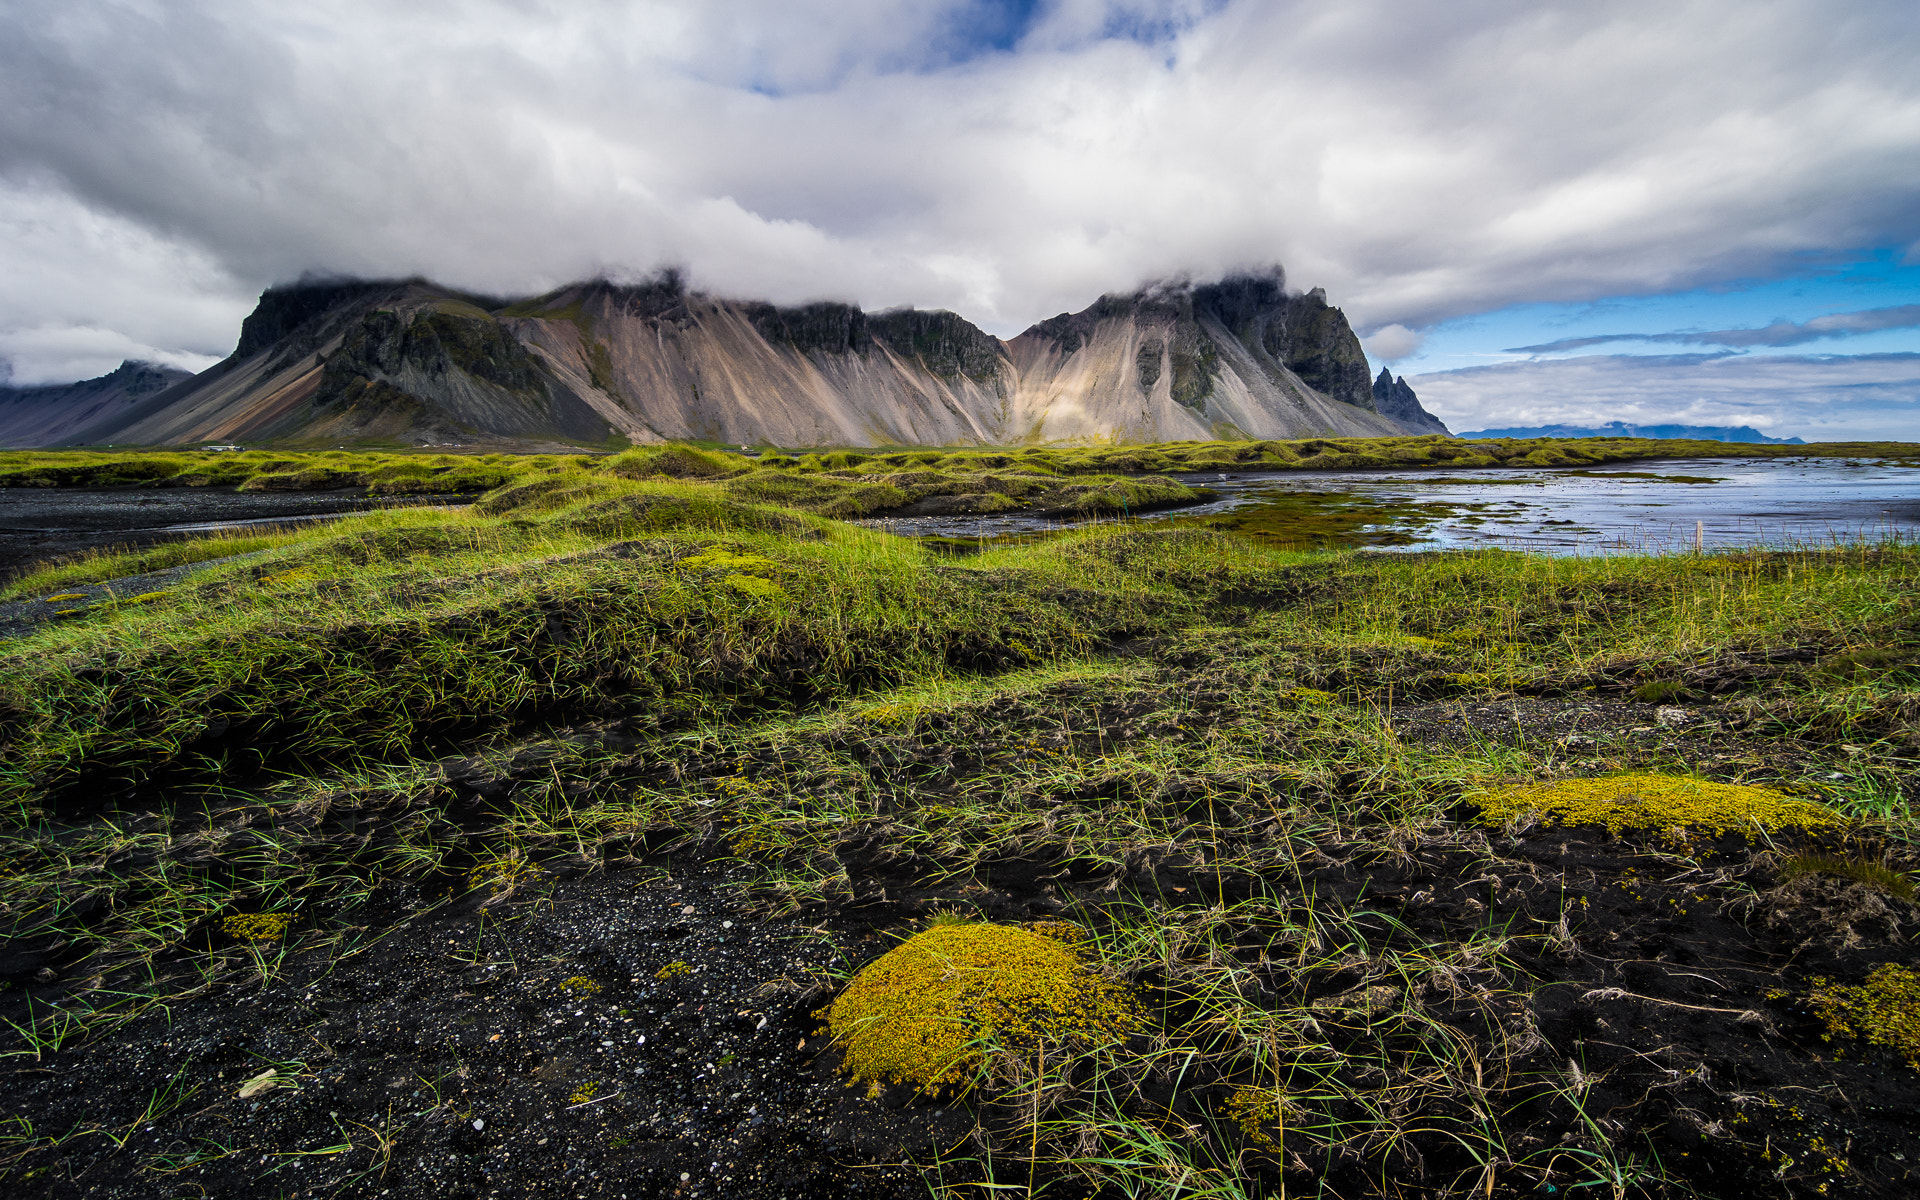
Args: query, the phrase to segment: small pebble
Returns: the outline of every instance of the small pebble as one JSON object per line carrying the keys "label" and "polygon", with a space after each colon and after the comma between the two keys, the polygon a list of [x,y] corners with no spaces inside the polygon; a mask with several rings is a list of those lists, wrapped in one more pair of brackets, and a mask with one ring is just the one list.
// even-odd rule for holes
{"label": "small pebble", "polygon": [[485,1126],[485,1123],[483,1119],[474,1119],[472,1122],[472,1128],[477,1131],[483,1130]]}

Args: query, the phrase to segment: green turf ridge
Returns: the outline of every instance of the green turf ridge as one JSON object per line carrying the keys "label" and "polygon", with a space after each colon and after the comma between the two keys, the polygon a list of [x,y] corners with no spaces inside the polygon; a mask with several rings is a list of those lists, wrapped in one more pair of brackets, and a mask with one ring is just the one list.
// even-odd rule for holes
{"label": "green turf ridge", "polygon": [[671,443],[637,447],[616,455],[475,453],[346,448],[332,450],[255,448],[237,452],[180,449],[0,451],[0,487],[195,486],[252,486],[256,490],[308,490],[325,487],[368,486],[376,493],[403,494],[478,490],[556,467],[682,478],[719,478],[757,467],[798,473],[1010,470],[1059,475],[1100,474],[1132,475],[1223,468],[1273,471],[1376,468],[1581,467],[1614,462],[1667,459],[1816,457],[1908,461],[1920,456],[1920,445],[1894,442],[1818,443],[1800,446],[1636,438],[1464,440],[1424,435],[1386,438],[1345,437],[1117,445],[796,450],[762,447],[754,459],[716,443]]}

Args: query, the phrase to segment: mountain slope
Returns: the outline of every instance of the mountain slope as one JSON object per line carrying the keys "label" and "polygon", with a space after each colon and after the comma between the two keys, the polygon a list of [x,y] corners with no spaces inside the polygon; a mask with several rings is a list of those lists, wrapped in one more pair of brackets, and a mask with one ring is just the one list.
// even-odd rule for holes
{"label": "mountain slope", "polygon": [[26,448],[46,446],[66,441],[96,425],[108,422],[174,385],[192,378],[190,372],[129,359],[105,376],[74,383],[31,387],[0,386],[0,446]]}
{"label": "mountain slope", "polygon": [[1288,297],[1278,274],[1239,277],[1208,285],[1163,285],[1128,296],[1106,296],[1087,309],[1040,322],[1007,344],[1018,384],[997,424],[997,441],[1113,440],[1127,442],[1310,435],[1397,436],[1409,431],[1375,412],[1364,353],[1340,311],[1327,305],[1321,289]]}
{"label": "mountain slope", "polygon": [[691,438],[787,445],[964,444],[987,440],[975,413],[1005,384],[997,342],[954,315],[908,312],[869,315],[854,306],[826,303],[789,309],[687,293],[672,276],[642,287],[622,288],[603,283],[580,285],[505,310],[504,319],[554,378],[593,400],[608,422],[634,441]]}
{"label": "mountain slope", "polygon": [[689,292],[673,273],[635,287],[592,281],[507,305],[417,280],[305,283],[264,292],[232,355],[209,371],[66,434],[65,441],[178,444],[204,441],[447,442],[554,440],[596,444],[617,436],[638,442],[688,438],[787,446],[992,444],[1031,441],[1126,441],[1315,435],[1382,436],[1432,431],[1377,412],[1364,355],[1344,316],[1318,290],[1289,297],[1277,272],[1209,284],[1160,286],[1043,322],[1006,344],[950,312],[906,309],[870,314],[838,302],[786,308]]}

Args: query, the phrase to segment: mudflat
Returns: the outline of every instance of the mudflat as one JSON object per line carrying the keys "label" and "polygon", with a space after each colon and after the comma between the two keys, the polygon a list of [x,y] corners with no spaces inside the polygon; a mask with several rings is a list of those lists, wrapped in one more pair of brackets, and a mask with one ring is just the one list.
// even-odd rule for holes
{"label": "mudflat", "polygon": [[292,493],[241,492],[229,487],[160,489],[130,486],[113,488],[0,488],[0,574],[12,572],[33,563],[95,551],[142,548],[210,532],[206,527],[251,523],[272,524],[326,518],[406,501],[368,497],[364,488]]}

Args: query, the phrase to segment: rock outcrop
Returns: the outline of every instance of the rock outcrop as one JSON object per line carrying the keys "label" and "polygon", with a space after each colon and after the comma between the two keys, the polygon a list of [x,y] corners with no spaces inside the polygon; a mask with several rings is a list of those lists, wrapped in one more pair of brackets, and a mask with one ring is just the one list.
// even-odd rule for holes
{"label": "rock outcrop", "polygon": [[1416,403],[1380,412],[1357,337],[1319,289],[1290,295],[1278,270],[1204,284],[1172,283],[1100,300],[1082,313],[1060,315],[1005,343],[950,312],[903,309],[874,313],[831,301],[791,307],[719,298],[689,290],[673,272],[635,286],[593,280],[510,304],[418,281],[307,281],[265,292],[230,357],[198,377],[45,440],[158,444],[263,440],[445,442],[704,439],[785,446],[938,445],[1397,434],[1443,431]]}
{"label": "rock outcrop", "polygon": [[1410,433],[1451,436],[1450,432],[1440,420],[1421,406],[1414,391],[1403,377],[1395,378],[1387,368],[1383,367],[1378,377],[1373,381],[1372,388],[1375,409]]}

